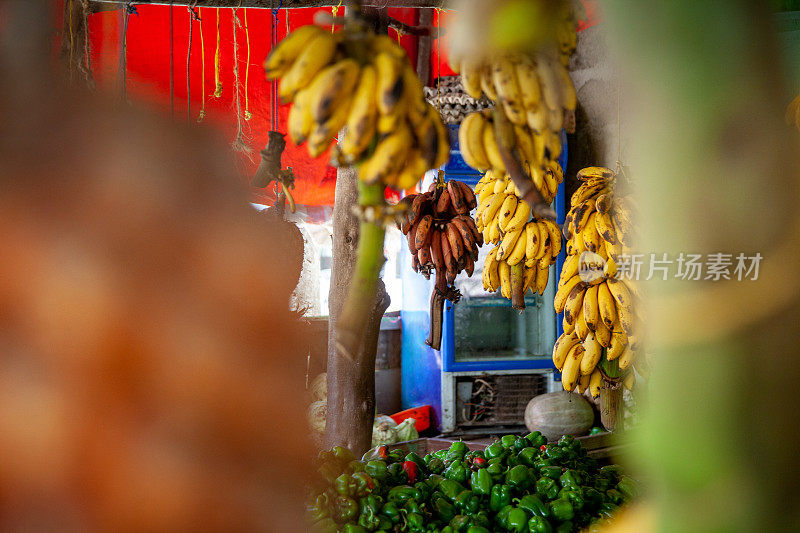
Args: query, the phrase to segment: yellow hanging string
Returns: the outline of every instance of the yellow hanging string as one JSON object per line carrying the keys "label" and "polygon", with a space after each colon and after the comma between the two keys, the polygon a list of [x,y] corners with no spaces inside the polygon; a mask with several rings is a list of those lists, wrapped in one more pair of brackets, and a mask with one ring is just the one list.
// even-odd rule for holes
{"label": "yellow hanging string", "polygon": [[222,84],[220,78],[220,48],[221,44],[220,31],[220,22],[219,8],[216,9],[216,40],[215,63],[215,80],[216,88],[213,97],[220,98],[222,94]]}
{"label": "yellow hanging string", "polygon": [[247,15],[247,9],[243,8],[244,18],[244,27],[246,36],[247,56],[245,68],[244,98],[245,100],[244,119],[247,121],[251,119],[252,115],[249,111],[248,86],[249,82],[249,77],[250,57],[251,53]]}
{"label": "yellow hanging string", "polygon": [[[339,8],[342,6],[342,0],[339,0],[339,1],[338,5],[334,6],[332,6],[332,14],[334,18],[334,20],[338,15]],[[335,25],[335,19],[334,21],[331,26],[331,31],[332,35],[334,33]]]}
{"label": "yellow hanging string", "polygon": [[205,116],[205,100],[206,96],[205,91],[205,61],[204,44],[203,29],[202,18],[200,15],[201,8],[197,7],[200,28],[201,48],[201,69],[202,73],[201,78],[201,85],[202,105],[197,121],[201,123]]}
{"label": "yellow hanging string", "polygon": [[401,41],[401,36],[405,34],[406,33],[402,31],[398,28],[392,28],[395,30],[397,43],[402,46]]}

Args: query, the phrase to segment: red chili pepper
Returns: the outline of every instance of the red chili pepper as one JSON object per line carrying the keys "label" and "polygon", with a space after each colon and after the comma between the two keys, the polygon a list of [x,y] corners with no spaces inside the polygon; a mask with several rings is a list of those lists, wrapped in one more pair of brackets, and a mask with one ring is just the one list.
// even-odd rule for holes
{"label": "red chili pepper", "polygon": [[547,447],[545,446],[547,445],[541,445],[540,448],[541,451],[545,451]]}
{"label": "red chili pepper", "polygon": [[403,470],[406,472],[408,479],[409,484],[412,484],[416,482],[418,475],[418,467],[416,463],[412,461],[404,461],[402,465]]}
{"label": "red chili pepper", "polygon": [[388,456],[387,447],[384,445],[378,447],[378,452],[379,456],[383,459],[386,459]]}
{"label": "red chili pepper", "polygon": [[473,459],[473,465],[479,468],[480,468],[486,465],[487,463],[486,459],[482,457],[476,457],[474,458]]}

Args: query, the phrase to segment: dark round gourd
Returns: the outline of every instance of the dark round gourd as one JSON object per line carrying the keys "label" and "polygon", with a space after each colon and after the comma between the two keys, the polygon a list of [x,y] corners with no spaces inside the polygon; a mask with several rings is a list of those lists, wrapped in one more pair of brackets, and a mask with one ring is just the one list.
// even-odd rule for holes
{"label": "dark round gourd", "polygon": [[587,434],[594,421],[594,413],[590,405],[583,396],[565,391],[558,391],[537,396],[530,400],[526,408],[524,417],[527,428],[531,431],[539,431],[551,442],[566,434],[580,436]]}

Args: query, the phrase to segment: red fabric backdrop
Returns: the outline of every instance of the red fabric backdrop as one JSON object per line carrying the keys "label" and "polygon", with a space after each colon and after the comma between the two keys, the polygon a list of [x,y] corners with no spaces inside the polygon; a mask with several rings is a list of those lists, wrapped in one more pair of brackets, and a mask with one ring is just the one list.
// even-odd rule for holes
{"label": "red fabric backdrop", "polygon": [[[199,13],[201,20],[193,22],[189,71],[191,94],[191,115],[188,119],[197,127],[212,128],[220,134],[221,141],[230,143],[236,138],[237,114],[235,108],[234,57],[239,67],[239,96],[242,110],[251,112],[251,120],[242,120],[245,142],[254,150],[250,156],[242,154],[237,157],[239,175],[247,182],[255,171],[259,159],[258,152],[265,146],[273,112],[270,101],[269,85],[263,74],[262,64],[270,49],[272,12],[265,9],[237,9],[239,24],[234,28],[234,9],[200,8]],[[175,120],[187,120],[187,62],[190,16],[186,7],[140,6],[129,19],[127,34],[127,63],[126,76],[128,97],[139,105],[144,104],[169,114],[172,95]],[[122,9],[91,15],[89,23],[89,39],[93,72],[100,90],[119,91]],[[288,141],[283,160],[285,165],[293,167],[297,179],[294,193],[297,203],[308,205],[333,205],[336,170],[327,165],[327,154],[315,160],[308,157],[305,147],[297,148]],[[312,23],[316,11],[330,12],[331,8],[309,8],[303,9],[279,10],[277,18],[277,36],[278,40],[297,27]],[[447,37],[432,41],[431,77],[454,74],[447,63]],[[215,99],[214,59],[217,41],[217,20],[219,20],[221,97]],[[599,16],[595,0],[583,0],[588,20],[580,23],[579,30],[597,23]],[[417,24],[418,17],[415,9],[389,8],[390,15],[409,24]],[[402,34],[400,41],[415,64],[417,56],[416,37]],[[455,19],[456,12],[435,10],[433,24],[445,27]],[[269,191],[253,189],[253,201],[271,204],[275,196]],[[278,105],[278,131],[284,131],[289,107]],[[173,58],[174,89],[170,90],[170,54]],[[203,122],[196,122],[202,106],[206,110]],[[234,30],[239,53],[234,54]]]}

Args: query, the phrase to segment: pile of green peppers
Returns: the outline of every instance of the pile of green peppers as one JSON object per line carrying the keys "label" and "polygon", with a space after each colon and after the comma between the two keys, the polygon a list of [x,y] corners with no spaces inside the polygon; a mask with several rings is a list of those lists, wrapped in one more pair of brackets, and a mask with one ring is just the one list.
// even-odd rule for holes
{"label": "pile of green peppers", "polygon": [[485,533],[506,531],[516,533],[562,533],[578,531],[608,518],[622,505],[638,495],[639,487],[635,480],[621,473],[619,465],[599,466],[573,437],[567,435],[551,445],[539,431],[523,436],[506,436],[480,451],[470,451],[464,442],[456,442],[449,448],[422,457],[396,449],[390,451],[384,446],[372,450],[359,461],[344,447],[322,452],[317,459],[319,480],[307,509],[311,531],[321,533],[410,532],[433,533]]}

